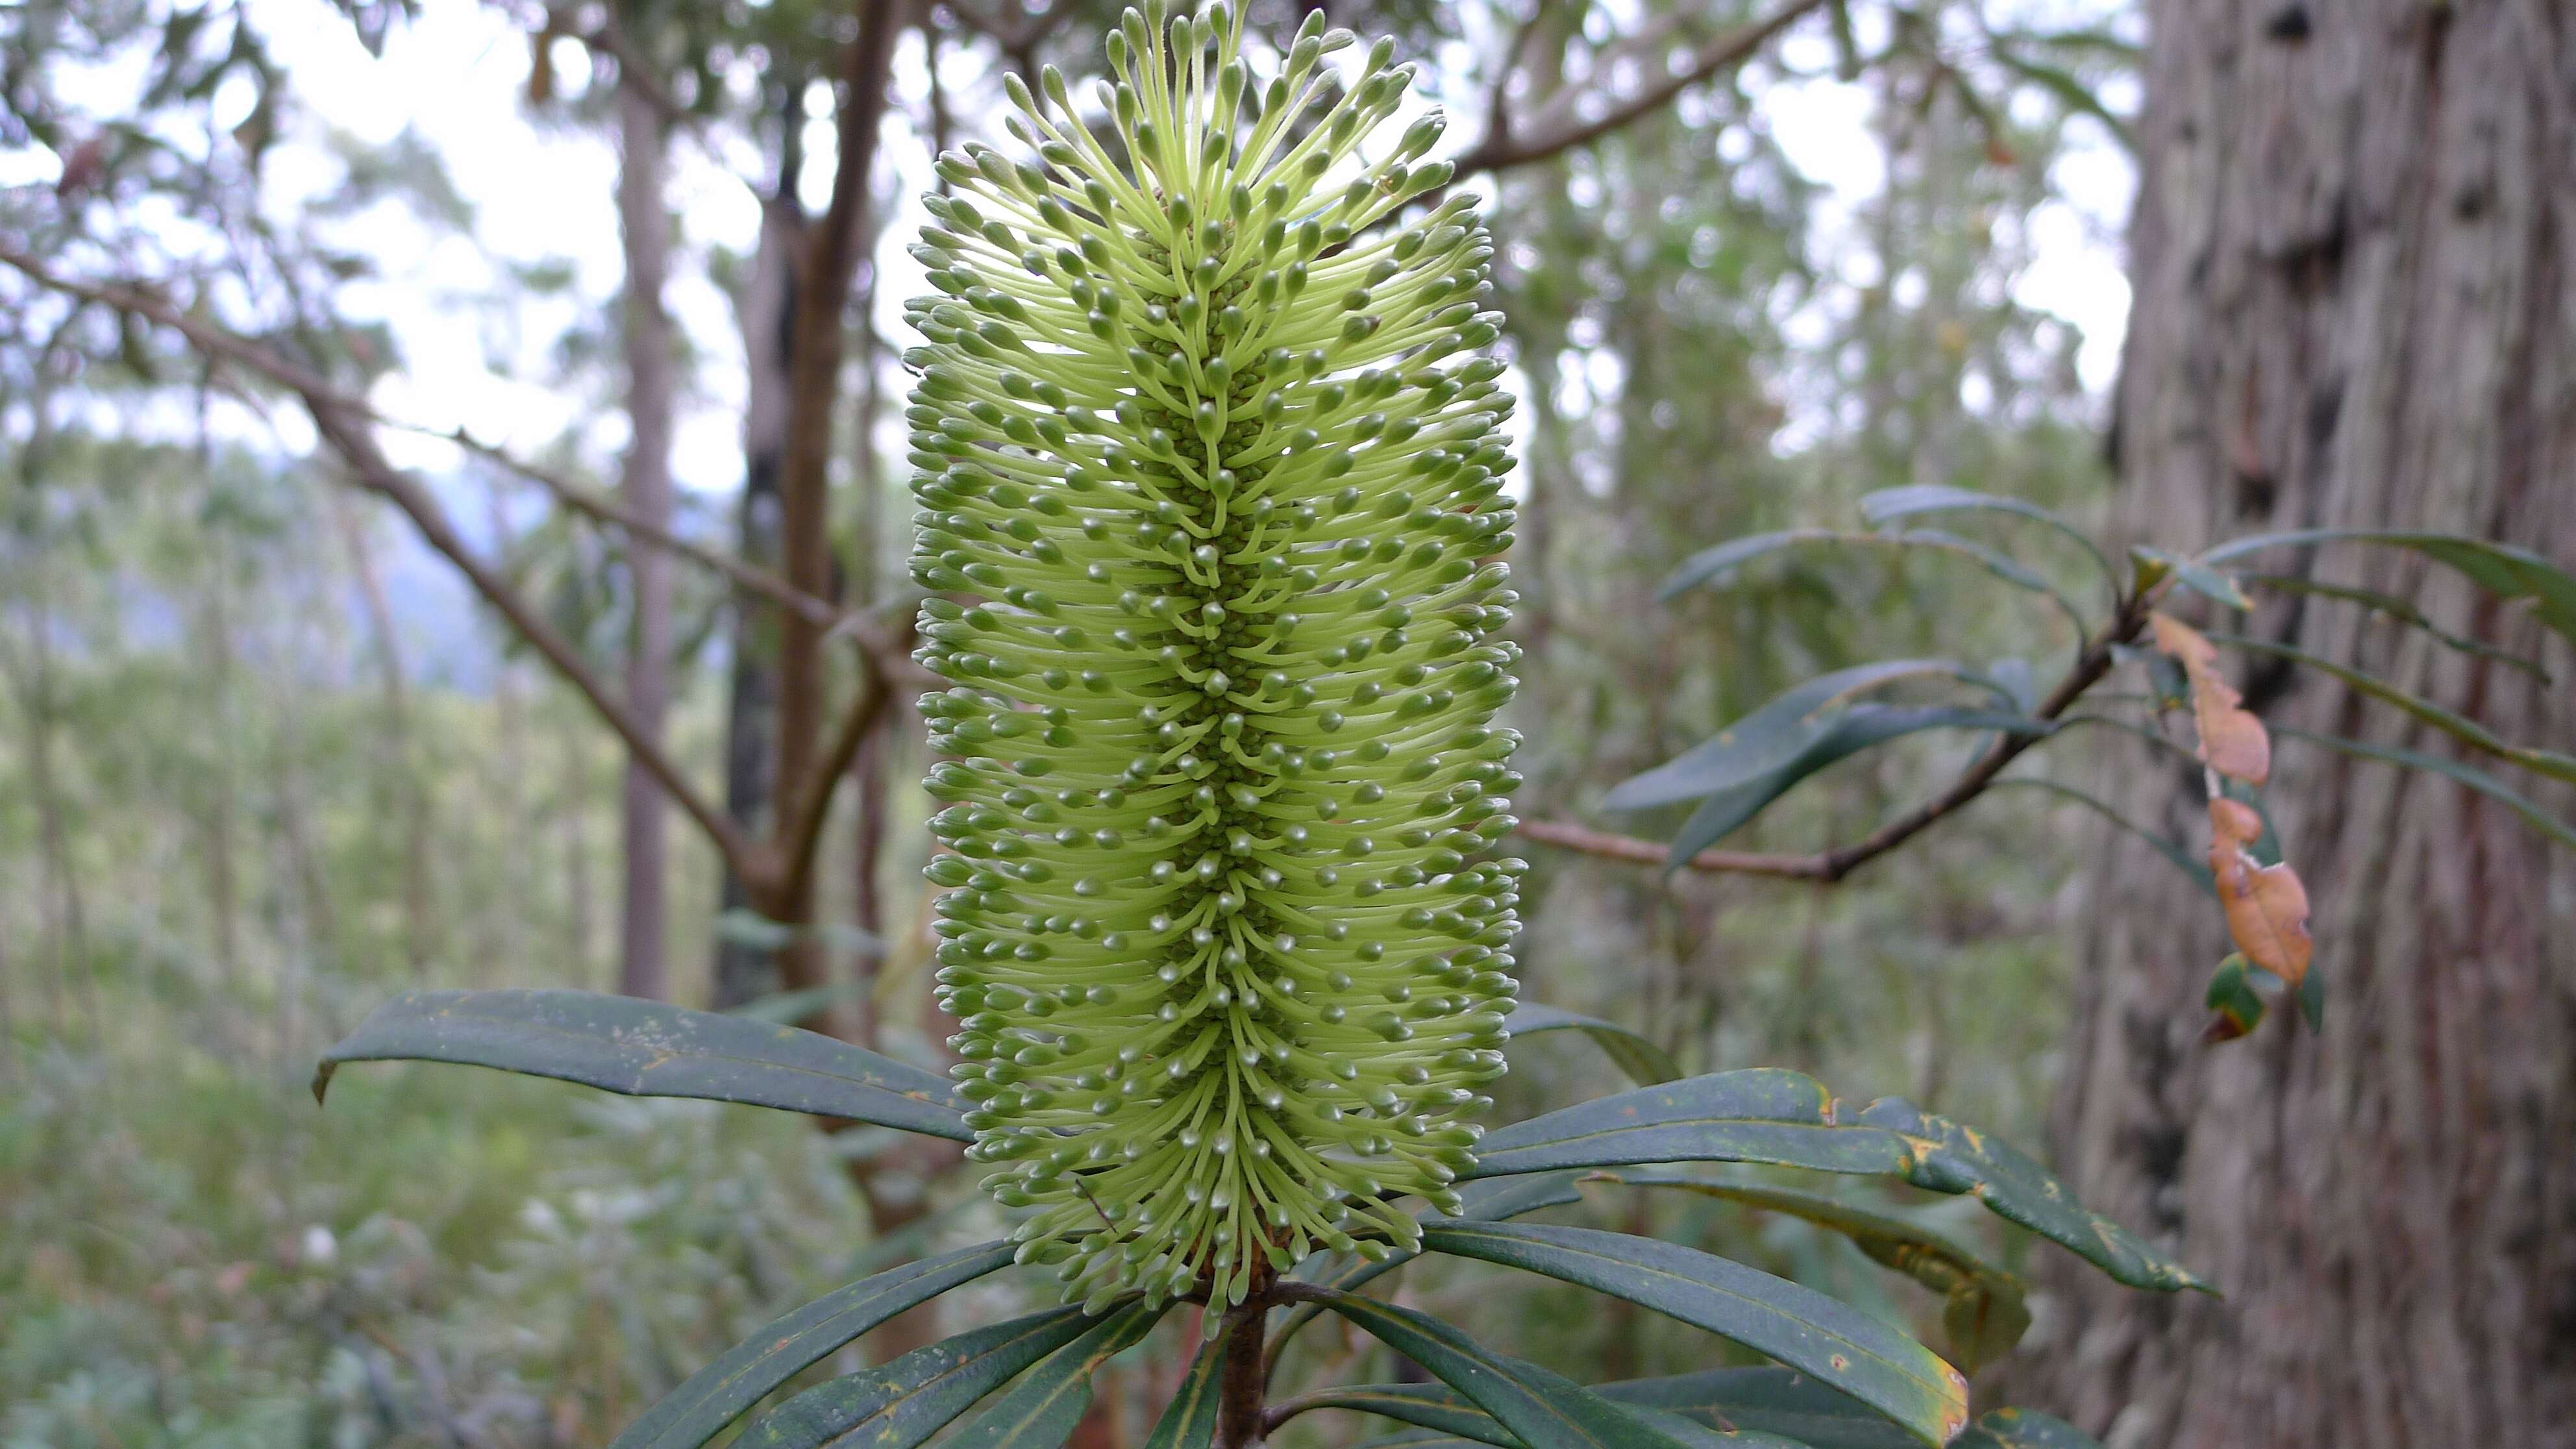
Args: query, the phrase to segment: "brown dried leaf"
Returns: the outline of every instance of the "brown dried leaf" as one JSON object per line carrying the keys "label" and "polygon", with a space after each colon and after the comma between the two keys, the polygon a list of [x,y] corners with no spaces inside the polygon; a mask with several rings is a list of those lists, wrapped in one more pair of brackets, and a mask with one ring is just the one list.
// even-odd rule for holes
{"label": "brown dried leaf", "polygon": [[2242,695],[2218,673],[2216,647],[2190,627],[2160,612],[2150,615],[2157,649],[2180,662],[2190,682],[2195,722],[2200,741],[2200,758],[2216,773],[2252,784],[2261,785],[2268,777],[2270,754],[2268,733],[2258,718],[2242,707]]}
{"label": "brown dried leaf", "polygon": [[2303,884],[2287,863],[2260,867],[2248,850],[2263,830],[2259,814],[2241,802],[2222,798],[2208,802],[2213,834],[2209,860],[2232,939],[2249,962],[2271,972],[2294,991],[2308,970],[2314,945],[2306,923],[2310,908]]}

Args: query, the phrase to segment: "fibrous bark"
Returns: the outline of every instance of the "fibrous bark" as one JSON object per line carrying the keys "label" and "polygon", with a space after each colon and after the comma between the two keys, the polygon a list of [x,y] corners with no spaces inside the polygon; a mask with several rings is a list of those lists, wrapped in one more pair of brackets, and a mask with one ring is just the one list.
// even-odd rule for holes
{"label": "fibrous bark", "polygon": [[[2332,755],[2284,737],[2267,800],[2315,905],[2316,959],[2331,991],[2322,1034],[2273,1020],[2250,1042],[2202,1047],[2200,994],[2225,940],[2216,908],[2130,841],[2104,849],[2054,1135],[2061,1165],[2088,1203],[2173,1242],[2227,1299],[2143,1300],[2052,1269],[2055,1322],[2025,1397],[2131,1446],[2576,1446],[2576,955],[2576,861],[2456,782]],[[2576,560],[2576,12],[2547,0],[2346,0],[2336,5],[2157,0],[2131,265],[2136,299],[2115,431],[2122,521],[2130,537],[2179,548],[2274,527],[2395,527],[2465,532]],[[2266,606],[2249,630],[2351,663],[2532,743],[2565,748],[2576,714],[2564,644],[2421,557],[2345,544],[2264,559],[2264,566],[2399,594],[2445,622],[2552,659],[2554,686],[2337,605]],[[2258,667],[2239,673],[2253,704],[2278,724],[2454,754],[2450,741],[2319,676]],[[2113,774],[2127,809],[2195,842],[2204,830],[2198,777],[2136,756]],[[2563,816],[2569,792],[2495,766]]]}

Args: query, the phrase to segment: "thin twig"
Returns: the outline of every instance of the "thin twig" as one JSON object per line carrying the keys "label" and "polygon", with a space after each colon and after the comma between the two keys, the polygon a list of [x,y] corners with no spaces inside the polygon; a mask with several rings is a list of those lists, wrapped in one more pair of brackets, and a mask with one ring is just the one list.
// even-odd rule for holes
{"label": "thin twig", "polygon": [[1679,92],[1745,60],[1783,30],[1824,6],[1828,0],[1791,0],[1780,11],[1700,49],[1686,68],[1668,75],[1589,122],[1575,125],[1554,134],[1515,143],[1506,129],[1491,132],[1475,146],[1455,159],[1457,175],[1503,170],[1544,160],[1587,144],[1661,109]]}
{"label": "thin twig", "polygon": [[[2005,768],[2047,734],[2006,735],[1995,742],[1941,794],[1886,823],[1860,841],[1811,854],[1761,854],[1708,850],[1691,857],[1686,867],[1706,873],[1757,875],[1835,883],[1971,802],[1992,786]],[[2032,712],[2035,719],[2057,721],[2114,666],[2119,648],[2138,638],[2157,595],[2152,591],[2123,599],[2107,627],[2087,645],[2072,669]],[[1666,845],[1565,822],[1530,820],[1519,823],[1517,833],[1535,842],[1606,858],[1660,866],[1671,853]]]}
{"label": "thin twig", "polygon": [[372,414],[305,367],[180,310],[156,294],[135,287],[83,282],[59,276],[37,259],[12,247],[0,244],[0,260],[49,289],[156,322],[181,333],[202,352],[246,368],[297,395],[323,438],[346,464],[356,484],[392,502],[409,519],[424,541],[463,573],[476,592],[585,699],[738,871],[757,859],[754,844],[694,784],[620,700],[504,576],[469,547],[429,491],[387,459],[369,431]]}

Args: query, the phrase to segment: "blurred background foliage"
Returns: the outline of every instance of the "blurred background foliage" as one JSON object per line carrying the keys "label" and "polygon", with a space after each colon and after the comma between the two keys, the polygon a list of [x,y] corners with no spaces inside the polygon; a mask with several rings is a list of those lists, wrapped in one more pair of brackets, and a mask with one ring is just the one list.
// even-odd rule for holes
{"label": "blurred background foliage", "polygon": [[[936,1209],[896,1239],[871,1240],[843,1163],[873,1146],[745,1109],[624,1102],[482,1073],[354,1073],[324,1115],[303,1092],[314,1056],[387,993],[415,986],[613,985],[619,747],[392,519],[282,425],[269,432],[169,339],[47,306],[18,284],[0,326],[0,1352],[0,1445],[589,1445],[768,1315],[877,1264],[975,1232],[970,1173],[912,1184]],[[1813,673],[1890,654],[2042,660],[2071,646],[2064,624],[1955,558],[1840,551],[1776,556],[1739,588],[1658,603],[1657,585],[1687,553],[1754,529],[1850,522],[1860,493],[1900,483],[1957,483],[2101,516],[2103,399],[2079,375],[2076,327],[2023,301],[2039,213],[2118,174],[2136,27],[2119,4],[1826,4],[1784,41],[1599,142],[1506,171],[1492,185],[1500,292],[1522,407],[1523,815],[1588,816],[1604,791]],[[1694,1071],[1767,1063],[1812,1070],[1857,1100],[1889,1092],[2036,1141],[2064,1014],[2071,876],[2094,826],[2000,797],[1841,888],[1685,875],[1534,849],[1523,995],[1643,1029]],[[419,64],[392,9],[46,1],[6,11],[4,146],[61,168],[9,181],[0,234],[61,214],[140,272],[226,237],[231,280],[283,336],[381,378],[410,364],[368,290],[425,285],[383,270],[334,221],[395,204],[417,234],[474,249],[486,224],[433,144],[328,136],[261,39],[277,25],[351,24],[385,67]],[[777,119],[828,66],[839,12],[774,4],[626,7],[615,20],[666,59],[705,153],[793,169],[803,130]],[[1620,63],[1656,25],[1690,36],[1751,16],[1726,3],[1427,5],[1336,4],[1336,22],[1397,35],[1465,111],[1513,35],[1559,77]],[[549,466],[608,475],[590,415],[614,407],[616,319],[557,266],[517,263],[437,304],[483,320],[493,369],[570,401]],[[613,668],[632,606],[623,544],[463,457],[434,486],[587,655]],[[1002,70],[1049,58],[1086,70],[1105,7],[1073,6],[1046,24],[927,9],[903,49],[889,131],[945,142],[982,136]],[[1939,1300],[1884,1275],[1840,1238],[1726,1203],[1595,1190],[1593,1212],[1731,1250],[1938,1335]],[[1705,1345],[1514,1279],[1531,1312],[1467,1314],[1495,1345],[1614,1378],[1703,1365]],[[1858,759],[1761,818],[1752,845],[1801,849],[1858,834],[1971,746],[1924,736]],[[873,865],[886,948],[865,988],[887,1024],[921,1021],[921,801],[893,789]],[[889,432],[844,428],[836,523],[862,599],[897,602],[905,468]],[[724,747],[729,596],[698,579],[680,593],[673,750],[711,775]],[[560,44],[604,12],[502,7],[535,42],[522,107],[552,129],[604,151],[599,56]],[[1882,180],[1855,199],[1792,161],[1777,99],[1823,89],[1857,119]],[[676,999],[706,1004],[719,922],[717,860],[685,836],[668,895]],[[1610,1065],[1564,1035],[1518,1048],[1502,1118],[1620,1086]],[[1138,1443],[1172,1354],[1150,1345],[1110,1376],[1107,1442]],[[827,834],[823,919],[860,920],[854,821]],[[900,339],[861,328],[850,393],[895,397]],[[722,336],[685,328],[684,385],[730,405]],[[256,204],[263,166],[294,162],[317,200],[284,218]],[[1407,1284],[1424,1306],[1464,1309],[1496,1280],[1455,1268]],[[694,242],[686,262],[718,296],[745,286],[746,258]],[[684,489],[678,530],[721,542],[730,496]],[[917,144],[881,158],[876,189],[891,199],[928,184]],[[90,109],[98,72],[142,72],[132,111]],[[937,1032],[888,1028],[885,1048],[932,1059]],[[886,775],[919,775],[918,726],[905,728]],[[1352,1443],[1356,1423],[1316,1415],[1304,1442]],[[986,1287],[942,1307],[961,1326],[991,1308]],[[1992,1242],[1954,1203],[1927,1219]],[[1298,1354],[1357,1351],[1318,1329]],[[2083,560],[2037,556],[2074,588]]]}

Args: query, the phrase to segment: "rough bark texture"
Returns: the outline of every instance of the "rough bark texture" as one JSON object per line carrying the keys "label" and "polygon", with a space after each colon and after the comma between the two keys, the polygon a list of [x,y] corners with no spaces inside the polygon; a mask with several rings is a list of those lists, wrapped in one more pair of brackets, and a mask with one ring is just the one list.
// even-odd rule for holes
{"label": "rough bark texture", "polygon": [[[622,149],[618,201],[626,268],[623,341],[631,437],[621,486],[624,507],[656,526],[667,528],[674,508],[670,463],[677,367],[671,319],[663,303],[673,226],[663,198],[668,146],[664,120],[640,77],[620,85],[616,99]],[[666,794],[641,762],[629,760],[623,781],[622,834],[624,869],[620,990],[630,995],[660,1000],[669,996],[666,911],[668,837]],[[669,706],[673,640],[671,560],[659,549],[630,544],[626,559],[634,606],[625,685],[628,708],[654,741],[660,741]]]}
{"label": "rough bark texture", "polygon": [[[2463,787],[2282,741],[2269,798],[2291,859],[2311,885],[2318,964],[2331,986],[2322,1036],[2275,1017],[2250,1042],[2203,1048],[2199,994],[2225,945],[2215,908],[2134,843],[2111,846],[2101,862],[2054,1144],[2086,1200],[2170,1242],[2229,1295],[2224,1302],[2133,1296],[2062,1264],[2048,1269],[2053,1323],[2022,1400],[2065,1413],[2118,1448],[2576,1446],[2576,860]],[[2547,0],[2351,0],[2303,5],[2156,0],[2132,265],[2136,293],[2116,444],[2126,532],[2175,547],[2282,526],[2395,526],[2477,533],[2576,561],[2576,9]],[[2250,630],[2355,664],[2486,721],[2505,737],[2566,749],[2576,719],[2567,648],[2550,640],[2555,687],[2324,602],[2260,612]],[[2406,596],[2442,620],[2526,651],[2542,648],[2542,631],[2410,554],[2346,545],[2263,563]],[[2277,723],[2455,753],[2450,742],[2325,679],[2255,668],[2242,675],[2255,705]],[[2205,836],[2198,781],[2140,756],[2113,773],[2127,809],[2197,843]],[[2494,767],[2564,815],[2570,793]]]}

